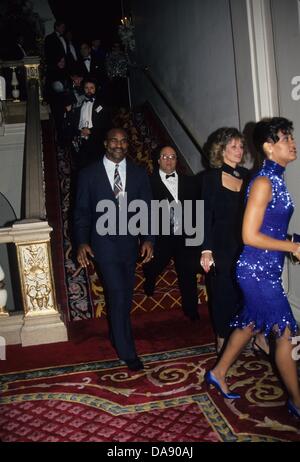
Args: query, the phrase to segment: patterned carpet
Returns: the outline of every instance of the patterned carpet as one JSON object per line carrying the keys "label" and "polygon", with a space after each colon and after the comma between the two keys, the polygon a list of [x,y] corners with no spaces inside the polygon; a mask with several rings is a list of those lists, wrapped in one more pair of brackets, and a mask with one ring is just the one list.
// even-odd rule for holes
{"label": "patterned carpet", "polygon": [[[76,259],[73,253],[71,228],[72,194],[71,178],[72,174],[72,165],[70,153],[66,150],[59,150],[57,154],[57,164],[54,168],[53,159],[54,152],[45,148],[45,164],[49,172],[56,168],[54,177],[58,179],[57,184],[58,194],[52,195],[55,188],[51,173],[47,174],[46,185],[47,211],[56,236],[57,244],[53,253],[54,273],[59,275],[60,280],[56,281],[56,286],[61,288],[58,295],[66,319],[73,321],[76,320],[89,319],[106,315],[105,304],[102,284],[96,272],[92,269],[87,270],[83,269],[78,275]],[[134,314],[146,311],[165,310],[169,309],[180,308],[181,304],[180,293],[177,284],[177,279],[172,262],[162,274],[158,281],[157,288],[154,297],[145,297],[143,290],[143,273],[141,265],[137,266],[135,291],[132,310]],[[130,155],[136,162],[145,166],[150,173],[152,170],[151,154],[162,138],[166,141],[162,132],[157,133],[154,129],[150,129],[142,112],[131,112],[121,111],[115,121],[115,125],[124,127],[127,131],[130,139]],[[203,277],[199,274],[198,278],[199,294],[199,303],[206,302],[206,292]],[[47,135],[46,125],[44,124],[43,139],[49,141],[51,137]],[[63,271],[59,261],[63,261]],[[64,278],[64,285],[59,281]],[[61,210],[58,218],[57,210]],[[58,256],[58,248],[62,249]]]}
{"label": "patterned carpet", "polygon": [[145,370],[137,373],[131,372],[118,360],[105,360],[8,373],[0,375],[1,396],[0,417],[0,439],[5,442],[48,441],[147,442],[260,441],[300,441],[300,431],[299,422],[289,415],[285,406],[286,397],[268,362],[256,359],[252,352],[246,350],[231,370],[229,378],[231,389],[242,394],[242,400],[224,400],[215,389],[209,390],[203,381],[204,372],[212,366],[216,358],[212,343],[197,346],[143,355]]}

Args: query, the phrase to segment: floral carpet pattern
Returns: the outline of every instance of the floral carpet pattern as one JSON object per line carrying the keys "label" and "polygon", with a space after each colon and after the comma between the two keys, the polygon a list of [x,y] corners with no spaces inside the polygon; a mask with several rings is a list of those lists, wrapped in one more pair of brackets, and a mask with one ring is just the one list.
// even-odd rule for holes
{"label": "floral carpet pattern", "polygon": [[216,361],[213,344],[198,346],[144,355],[145,370],[130,373],[120,360],[109,360],[8,373],[0,375],[1,398],[0,403],[0,439],[5,442],[20,441],[51,441],[146,442],[253,441],[300,441],[300,427],[298,422],[288,414],[285,404],[286,397],[268,361],[258,361],[251,350],[246,350],[230,371],[229,380],[231,390],[238,392],[243,396],[240,400],[224,400],[215,389],[209,389],[204,382],[204,374]]}

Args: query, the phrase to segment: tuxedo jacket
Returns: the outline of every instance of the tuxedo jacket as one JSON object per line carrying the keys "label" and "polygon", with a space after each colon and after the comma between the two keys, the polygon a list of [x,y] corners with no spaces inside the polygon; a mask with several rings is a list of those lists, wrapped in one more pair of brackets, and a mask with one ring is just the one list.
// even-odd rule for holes
{"label": "tuxedo jacket", "polygon": [[95,78],[99,86],[103,85],[103,82],[105,78],[105,71],[104,66],[102,66],[100,62],[92,55],[91,56],[90,67],[90,71],[88,71],[83,59],[83,58],[80,57],[77,62],[76,67],[80,73],[80,75],[83,75],[84,79],[88,77],[90,77]]}
{"label": "tuxedo jacket", "polygon": [[[189,176],[178,173],[178,200],[181,201],[183,213],[182,218],[182,224],[184,224],[184,200],[190,200],[192,205],[192,225],[195,226],[196,222],[195,216],[197,207],[196,200],[200,200],[200,188],[196,176]],[[166,186],[162,180],[158,168],[153,173],[150,178],[150,182],[153,196],[152,198],[160,201],[166,199],[167,199],[169,203],[175,200]],[[162,229],[162,211],[159,217],[159,232],[161,235]],[[186,236],[183,228],[183,238],[192,236]]]}
{"label": "tuxedo jacket", "polygon": [[[144,241],[148,240],[154,242],[153,238],[150,234],[150,227],[149,225],[148,232],[140,235],[121,234],[100,236],[97,231],[96,226],[97,221],[104,213],[107,214],[107,209],[103,212],[97,211],[97,204],[102,200],[109,200],[114,205],[117,212],[119,207],[110,183],[103,163],[103,158],[81,171],[79,175],[78,181],[76,202],[74,214],[74,231],[77,245],[87,243],[91,245],[96,260],[104,267],[109,264],[121,261],[129,263],[136,260],[138,252],[138,248],[139,240]],[[148,219],[150,224],[150,204],[152,196],[148,175],[145,169],[135,164],[127,157],[126,164],[126,190],[128,204],[132,201],[138,199],[144,200],[148,207]],[[118,232],[118,214],[114,215],[113,211],[110,215],[115,223]],[[127,223],[135,213],[127,213]]]}
{"label": "tuxedo jacket", "polygon": [[66,57],[66,55],[65,50],[61,41],[55,32],[52,33],[46,36],[45,41],[45,58],[48,69],[52,69],[56,67],[57,63],[62,56]]}

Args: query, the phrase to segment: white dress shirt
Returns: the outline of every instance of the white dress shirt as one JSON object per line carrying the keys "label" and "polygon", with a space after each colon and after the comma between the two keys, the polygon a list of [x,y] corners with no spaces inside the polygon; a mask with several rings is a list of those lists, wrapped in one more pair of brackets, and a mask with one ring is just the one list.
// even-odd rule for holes
{"label": "white dress shirt", "polygon": [[[172,175],[174,172],[175,176],[173,177],[169,177],[167,180],[166,175],[166,173],[160,169],[159,172],[161,179],[166,187],[167,188],[177,204],[178,202],[178,175],[176,171],[172,172]],[[178,230],[180,230],[179,219],[175,211],[174,220],[174,229],[175,235]]]}
{"label": "white dress shirt", "polygon": [[83,128],[91,128],[93,127],[92,118],[92,114],[94,102],[90,101],[84,101],[81,108],[79,126],[79,131]]}
{"label": "white dress shirt", "polygon": [[176,171],[171,173],[173,173],[176,175],[173,177],[169,177],[167,180],[166,177],[167,174],[160,169],[159,172],[161,179],[169,191],[176,202],[178,202],[178,175]]}
{"label": "white dress shirt", "polygon": [[91,60],[91,56],[87,56],[89,57],[84,58],[84,64],[88,72],[90,72]]}
{"label": "white dress shirt", "polygon": [[[113,162],[104,155],[103,160],[103,162],[108,178],[113,191],[114,191],[114,178],[116,163]],[[124,195],[126,184],[126,158],[124,158],[119,164],[118,168],[122,184],[122,192]]]}
{"label": "white dress shirt", "polygon": [[69,48],[72,55],[75,61],[77,61],[77,56],[75,48],[71,42],[69,42]]}

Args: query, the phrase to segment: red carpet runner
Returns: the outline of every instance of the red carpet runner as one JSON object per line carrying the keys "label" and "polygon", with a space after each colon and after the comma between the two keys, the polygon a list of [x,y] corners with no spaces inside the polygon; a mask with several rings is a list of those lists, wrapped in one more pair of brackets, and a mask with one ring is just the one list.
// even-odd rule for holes
{"label": "red carpet runner", "polygon": [[272,441],[300,441],[300,427],[298,422],[288,414],[285,404],[286,397],[268,361],[258,359],[247,349],[231,370],[229,381],[232,390],[241,393],[243,399],[234,401],[224,400],[215,389],[208,390],[203,381],[204,372],[213,365],[216,359],[207,311],[203,308],[201,322],[193,323],[185,319],[179,310],[172,312],[158,312],[152,317],[147,313],[134,317],[134,329],[137,346],[145,364],[145,370],[137,373],[131,372],[117,359],[107,339],[107,326],[104,320],[83,321],[73,324],[73,340],[66,343],[23,348],[16,346],[9,347],[7,361],[1,362],[6,371],[0,375],[1,396],[0,417],[0,439],[5,442],[12,441],[64,441],[133,442]]}

